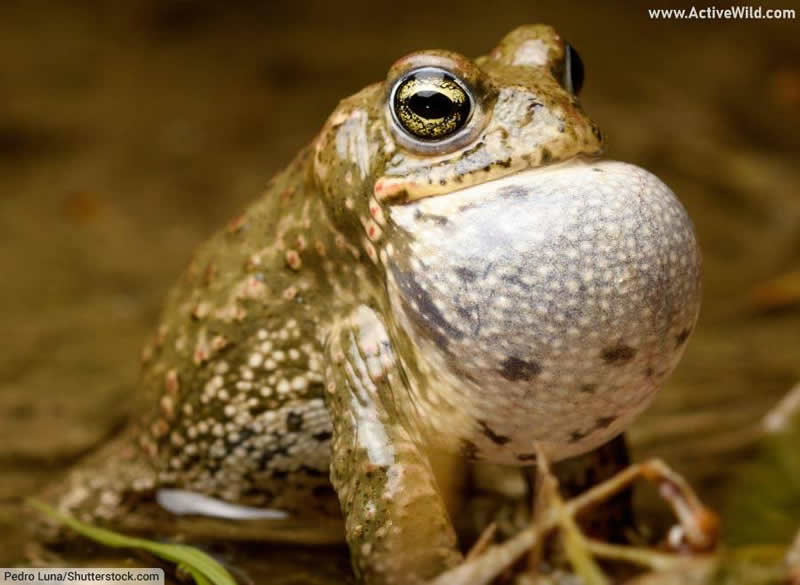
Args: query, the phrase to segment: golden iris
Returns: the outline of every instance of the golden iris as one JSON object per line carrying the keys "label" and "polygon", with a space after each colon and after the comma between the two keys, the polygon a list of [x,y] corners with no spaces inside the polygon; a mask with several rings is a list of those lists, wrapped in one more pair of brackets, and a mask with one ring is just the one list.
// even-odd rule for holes
{"label": "golden iris", "polygon": [[464,87],[451,75],[442,70],[427,68],[409,73],[399,84],[394,92],[393,105],[396,120],[410,135],[425,140],[440,140],[453,134],[465,125],[471,113],[471,99]]}

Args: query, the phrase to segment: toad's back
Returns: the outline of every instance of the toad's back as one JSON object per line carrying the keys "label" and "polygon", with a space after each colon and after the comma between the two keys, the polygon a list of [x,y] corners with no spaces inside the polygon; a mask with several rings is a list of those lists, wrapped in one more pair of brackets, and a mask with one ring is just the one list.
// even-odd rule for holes
{"label": "toad's back", "polygon": [[330,317],[341,304],[357,302],[357,278],[365,276],[355,260],[362,254],[331,226],[319,199],[311,197],[301,181],[307,156],[301,155],[290,168],[272,181],[261,199],[198,250],[180,281],[170,293],[155,336],[142,352],[143,370],[139,393],[149,408],[146,415],[100,456],[101,469],[90,466],[71,475],[72,490],[61,502],[70,510],[82,510],[85,518],[113,519],[130,510],[131,492],[151,493],[157,488],[174,487],[249,506],[268,506],[289,512],[319,508],[338,514],[329,481],[331,422],[323,399],[324,361],[320,338],[321,310]]}

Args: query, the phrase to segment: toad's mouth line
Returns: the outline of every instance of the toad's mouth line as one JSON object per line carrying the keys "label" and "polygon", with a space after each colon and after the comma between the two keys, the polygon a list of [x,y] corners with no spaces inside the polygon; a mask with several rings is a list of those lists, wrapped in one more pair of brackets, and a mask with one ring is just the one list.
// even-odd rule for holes
{"label": "toad's mouth line", "polygon": [[569,169],[570,167],[583,168],[590,165],[610,161],[599,156],[580,154],[569,159],[538,166],[518,166],[510,165],[502,172],[495,168],[495,175],[491,179],[479,180],[465,184],[451,178],[442,180],[440,184],[423,184],[413,179],[384,176],[377,180],[374,186],[374,194],[378,200],[390,205],[401,205],[412,204],[421,200],[441,197],[481,188],[492,189],[496,187],[498,183],[516,177],[522,178],[543,175],[551,171]]}

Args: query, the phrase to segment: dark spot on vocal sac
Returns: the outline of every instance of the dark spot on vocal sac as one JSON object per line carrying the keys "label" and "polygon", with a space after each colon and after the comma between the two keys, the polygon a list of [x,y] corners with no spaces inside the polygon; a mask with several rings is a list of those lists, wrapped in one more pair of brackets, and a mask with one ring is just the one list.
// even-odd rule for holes
{"label": "dark spot on vocal sac", "polygon": [[676,337],[676,348],[680,347],[686,342],[689,337],[691,333],[691,328],[684,328]]}
{"label": "dark spot on vocal sac", "polygon": [[499,197],[506,199],[518,199],[526,197],[528,194],[527,190],[517,185],[510,185],[500,189],[498,193]]}
{"label": "dark spot on vocal sac", "polygon": [[473,282],[476,278],[476,273],[472,269],[465,267],[461,266],[456,268],[455,272],[459,279],[467,283]]}
{"label": "dark spot on vocal sac", "polygon": [[298,432],[302,430],[303,426],[303,418],[302,414],[291,411],[287,415],[286,420],[287,430],[290,432]]}
{"label": "dark spot on vocal sac", "polygon": [[512,440],[508,437],[503,435],[498,434],[491,429],[485,421],[478,421],[479,425],[481,426],[481,430],[490,440],[496,444],[500,445],[504,445]]}
{"label": "dark spot on vocal sac", "polygon": [[467,308],[460,305],[455,307],[456,314],[462,319],[466,321],[470,320],[472,316],[471,311]]}
{"label": "dark spot on vocal sac", "polygon": [[526,361],[514,356],[510,356],[503,361],[502,368],[499,372],[502,377],[511,381],[530,380],[541,373],[541,366],[537,363],[533,361]]}
{"label": "dark spot on vocal sac", "polygon": [[587,383],[589,384],[582,384],[579,389],[580,392],[589,394],[593,394],[597,389],[597,384]]}
{"label": "dark spot on vocal sac", "polygon": [[541,152],[540,161],[540,162],[544,164],[548,163],[552,161],[552,154],[550,150],[546,148],[542,148]]}
{"label": "dark spot on vocal sac", "polygon": [[521,280],[519,276],[515,274],[509,274],[501,273],[500,278],[505,282],[519,287],[524,290],[529,290],[531,287],[527,284]]}
{"label": "dark spot on vocal sac", "polygon": [[477,459],[479,454],[478,448],[475,443],[467,439],[463,439],[460,441],[461,445],[461,453],[465,458],[470,459]]}
{"label": "dark spot on vocal sac", "polygon": [[593,172],[602,173],[604,172],[604,170],[600,168],[596,167],[593,167],[592,170]]}
{"label": "dark spot on vocal sac", "polygon": [[518,454],[517,456],[517,460],[521,461],[525,461],[532,462],[536,461],[537,457],[536,453],[526,453],[522,454]]}
{"label": "dark spot on vocal sac", "polygon": [[445,217],[440,215],[424,213],[421,210],[417,209],[414,214],[414,219],[417,221],[429,221],[438,225],[445,225],[448,223],[448,219]]}
{"label": "dark spot on vocal sac", "polygon": [[495,164],[498,166],[505,168],[509,168],[510,167],[512,163],[512,159],[511,158],[507,158],[507,159],[501,161],[497,161]]}
{"label": "dark spot on vocal sac", "polygon": [[[460,340],[465,336],[460,331],[448,322],[434,303],[430,294],[415,278],[413,273],[394,270],[393,274],[398,285],[404,296],[403,301],[409,313],[419,326],[427,329],[437,346],[446,351],[450,339]],[[415,301],[417,305],[416,312],[411,305],[411,301]]]}
{"label": "dark spot on vocal sac", "polygon": [[439,183],[441,186],[445,186],[447,184],[447,180],[443,178],[441,179],[440,179]]}
{"label": "dark spot on vocal sac", "polygon": [[628,362],[634,358],[636,354],[636,350],[629,346],[622,344],[617,345],[617,346],[606,348],[602,351],[601,358],[607,363],[613,365],[622,365]]}

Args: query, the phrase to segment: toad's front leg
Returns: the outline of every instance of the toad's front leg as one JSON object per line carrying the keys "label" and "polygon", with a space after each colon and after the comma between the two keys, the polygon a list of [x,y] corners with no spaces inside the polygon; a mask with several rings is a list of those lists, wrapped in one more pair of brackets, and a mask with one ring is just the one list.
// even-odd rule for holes
{"label": "toad's front leg", "polygon": [[359,307],[330,334],[327,345],[330,366],[327,373],[327,399],[334,425],[331,479],[339,498],[346,525],[346,535],[354,568],[360,579],[370,585],[395,583],[406,585],[421,583],[458,564],[463,559],[456,546],[456,535],[430,461],[410,424],[404,420],[394,402],[394,398],[400,399],[403,382],[393,356],[390,341],[380,317],[370,308]]}

